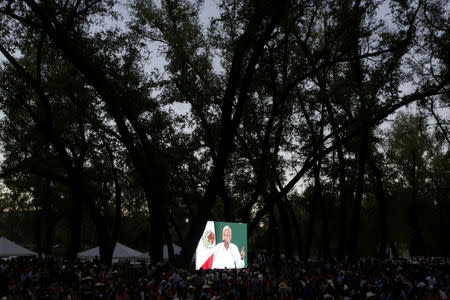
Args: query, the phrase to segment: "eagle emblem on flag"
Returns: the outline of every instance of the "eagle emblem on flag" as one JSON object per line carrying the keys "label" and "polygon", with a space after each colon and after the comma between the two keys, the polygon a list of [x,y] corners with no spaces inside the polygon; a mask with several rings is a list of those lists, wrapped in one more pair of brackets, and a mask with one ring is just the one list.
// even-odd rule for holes
{"label": "eagle emblem on flag", "polygon": [[213,231],[208,229],[209,230],[205,230],[203,235],[202,237],[202,241],[204,245],[204,247],[208,249],[212,249],[214,247],[215,243],[215,235]]}

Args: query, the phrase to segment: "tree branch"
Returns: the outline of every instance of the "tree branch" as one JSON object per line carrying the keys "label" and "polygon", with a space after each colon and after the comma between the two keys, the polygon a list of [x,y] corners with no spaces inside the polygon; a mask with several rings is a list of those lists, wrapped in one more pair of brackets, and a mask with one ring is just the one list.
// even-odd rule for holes
{"label": "tree branch", "polygon": [[[441,89],[449,83],[449,78],[446,81],[436,86],[423,87],[420,92],[416,92],[412,94],[405,96],[398,103],[381,108],[371,116],[374,116],[363,122],[355,122],[347,127],[349,128],[342,128],[338,131],[348,131],[340,138],[338,137],[332,145],[317,154],[312,153],[308,155],[301,170],[284,186],[280,192],[275,195],[273,195],[263,208],[259,210],[248,226],[248,234],[250,235],[261,219],[271,208],[278,201],[288,194],[297,183],[315,163],[315,162],[351,140],[352,138],[360,133],[361,128],[369,128],[377,124],[385,118],[400,108],[416,101],[435,95],[439,94]],[[325,144],[326,141],[338,133],[334,132],[322,139],[322,144]]]}

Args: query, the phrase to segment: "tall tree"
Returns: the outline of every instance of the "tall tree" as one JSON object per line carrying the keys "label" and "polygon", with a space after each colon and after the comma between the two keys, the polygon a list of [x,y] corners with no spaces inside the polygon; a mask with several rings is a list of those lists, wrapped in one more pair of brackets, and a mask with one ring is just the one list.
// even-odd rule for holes
{"label": "tall tree", "polygon": [[421,116],[408,115],[404,113],[399,114],[392,127],[392,132],[387,141],[388,144],[387,157],[398,167],[397,172],[401,183],[406,189],[408,197],[410,201],[408,205],[409,219],[409,223],[411,231],[410,250],[410,255],[425,255],[425,243],[419,215],[419,204],[423,199],[424,187],[426,176],[427,146],[432,143],[426,130],[425,121]]}

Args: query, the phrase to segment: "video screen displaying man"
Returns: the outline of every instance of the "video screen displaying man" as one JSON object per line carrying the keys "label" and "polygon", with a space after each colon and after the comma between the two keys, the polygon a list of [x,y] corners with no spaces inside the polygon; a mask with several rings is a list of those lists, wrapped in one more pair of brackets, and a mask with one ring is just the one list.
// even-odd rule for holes
{"label": "video screen displaying man", "polygon": [[220,222],[208,221],[198,244],[196,252],[196,269],[224,269],[245,268],[247,265],[247,259],[246,255],[247,249],[247,224],[228,222]]}
{"label": "video screen displaying man", "polygon": [[213,262],[211,268],[214,269],[222,269],[226,268],[230,269],[235,268],[243,268],[245,265],[245,253],[243,245],[241,251],[239,251],[237,246],[231,242],[232,238],[232,229],[227,225],[223,227],[222,234],[222,242],[217,244],[214,249],[214,253]]}

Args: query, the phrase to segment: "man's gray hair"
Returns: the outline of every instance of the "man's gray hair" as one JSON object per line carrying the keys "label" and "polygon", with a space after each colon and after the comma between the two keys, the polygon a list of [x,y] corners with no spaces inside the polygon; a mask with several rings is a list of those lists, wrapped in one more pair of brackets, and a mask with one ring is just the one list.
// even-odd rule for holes
{"label": "man's gray hair", "polygon": [[225,226],[224,227],[222,231],[223,234],[225,230],[229,230],[230,231],[230,235],[232,236],[232,232],[231,228],[227,225]]}

